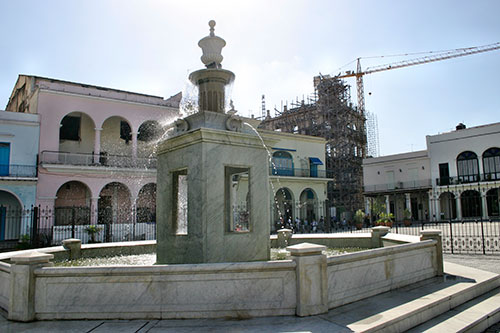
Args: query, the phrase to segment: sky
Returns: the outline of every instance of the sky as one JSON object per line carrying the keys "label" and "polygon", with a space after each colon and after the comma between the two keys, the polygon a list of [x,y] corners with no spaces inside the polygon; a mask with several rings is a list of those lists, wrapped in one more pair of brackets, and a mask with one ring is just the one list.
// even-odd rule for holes
{"label": "sky", "polygon": [[[189,89],[187,78],[190,72],[203,68],[198,41],[209,33],[208,20],[216,20],[215,34],[225,39],[223,68],[233,71],[236,77],[232,90],[232,99],[239,115],[261,115],[261,95],[265,95],[267,108],[271,110],[313,92],[313,76],[320,74],[336,74],[341,70],[355,70],[355,59],[360,57],[363,68],[403,60],[389,55],[472,47],[500,42],[500,1],[493,0],[413,1],[356,0],[344,1],[334,0],[212,1],[92,0],[80,1],[32,0],[16,1],[0,0],[0,109],[4,109],[19,74],[28,74],[166,97]],[[366,109],[377,116],[380,154],[385,155],[425,149],[425,136],[450,131],[460,122],[472,127],[500,121],[500,50],[372,74],[364,76]],[[351,86],[352,101],[356,104],[355,79],[346,79]]]}

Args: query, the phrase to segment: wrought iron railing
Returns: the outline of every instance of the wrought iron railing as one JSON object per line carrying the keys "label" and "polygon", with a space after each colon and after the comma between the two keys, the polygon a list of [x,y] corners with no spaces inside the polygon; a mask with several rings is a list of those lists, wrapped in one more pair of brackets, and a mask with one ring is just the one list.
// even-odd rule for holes
{"label": "wrought iron railing", "polygon": [[20,165],[4,164],[0,164],[0,177],[16,177],[29,178],[33,178],[37,176],[37,169],[35,165]]}
{"label": "wrought iron railing", "polygon": [[75,153],[51,151],[43,151],[39,162],[49,164],[83,166],[106,167],[131,168],[150,169],[156,169],[156,157],[135,157],[123,155],[110,155],[106,153],[95,154],[89,153]]}
{"label": "wrought iron railing", "polygon": [[372,185],[364,185],[364,192],[383,192],[396,190],[417,189],[422,189],[431,188],[431,179],[422,179],[422,180],[388,183]]}
{"label": "wrought iron railing", "polygon": [[500,181],[500,171],[495,173],[489,173],[469,175],[449,177],[444,177],[436,178],[436,186],[442,186],[455,185],[472,183],[481,182],[496,181]]}
{"label": "wrought iron railing", "polygon": [[271,166],[269,169],[269,175],[279,176],[300,177],[324,178],[332,178],[333,171],[325,170],[304,169],[296,168],[282,168]]}

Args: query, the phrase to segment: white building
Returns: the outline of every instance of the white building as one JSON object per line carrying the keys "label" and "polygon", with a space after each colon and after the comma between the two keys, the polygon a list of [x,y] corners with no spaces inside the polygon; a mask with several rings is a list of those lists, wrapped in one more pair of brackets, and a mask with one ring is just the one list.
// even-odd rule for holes
{"label": "white building", "polygon": [[500,157],[500,122],[487,125],[467,128],[461,123],[451,132],[427,136],[427,150],[366,159],[363,163],[364,179],[364,192],[369,213],[371,201],[378,197],[385,201],[387,211],[394,213],[396,221],[403,218],[402,212],[406,208],[411,211],[413,220],[470,219],[485,218],[499,218]]}
{"label": "white building", "polygon": [[271,226],[271,230],[275,229],[280,219],[293,221],[297,218],[311,222],[314,220],[319,221],[322,217],[326,218],[329,214],[326,203],[327,197],[327,183],[332,180],[328,177],[325,162],[325,148],[326,140],[322,138],[304,135],[263,130],[258,131],[264,139],[271,155],[270,175],[271,191],[274,195],[271,216],[274,222]]}

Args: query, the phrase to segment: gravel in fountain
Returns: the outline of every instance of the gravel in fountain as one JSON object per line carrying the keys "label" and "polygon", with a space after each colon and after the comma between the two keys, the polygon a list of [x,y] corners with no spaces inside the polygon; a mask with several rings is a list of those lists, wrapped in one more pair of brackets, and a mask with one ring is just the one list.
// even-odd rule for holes
{"label": "gravel in fountain", "polygon": [[[111,266],[124,265],[143,266],[154,265],[156,261],[156,253],[151,253],[149,254],[115,256],[111,257],[89,258],[85,258],[74,260],[55,261],[54,263],[56,267],[87,266]],[[354,252],[366,250],[362,248],[353,247],[349,248],[328,248],[324,253],[328,256],[334,256]],[[271,260],[283,260],[288,259],[289,253],[285,248],[271,248]]]}

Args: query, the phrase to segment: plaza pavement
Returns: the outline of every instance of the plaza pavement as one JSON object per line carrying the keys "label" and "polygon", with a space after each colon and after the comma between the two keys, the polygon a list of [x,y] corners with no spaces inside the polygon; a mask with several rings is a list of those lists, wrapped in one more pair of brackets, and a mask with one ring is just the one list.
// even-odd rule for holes
{"label": "plaza pavement", "polygon": [[[230,319],[163,320],[82,320],[40,321],[29,323],[21,323],[8,321],[4,316],[0,316],[0,332],[6,333],[43,332],[51,333],[64,332],[73,332],[77,333],[90,332],[95,333],[102,332],[139,333],[180,332],[254,332],[258,333],[271,332],[352,332],[347,328],[329,320],[328,314],[309,317],[284,316],[278,317],[266,317],[240,320]],[[457,255],[445,254],[443,260],[500,274],[500,255]],[[487,333],[500,332],[500,323],[486,330]]]}

